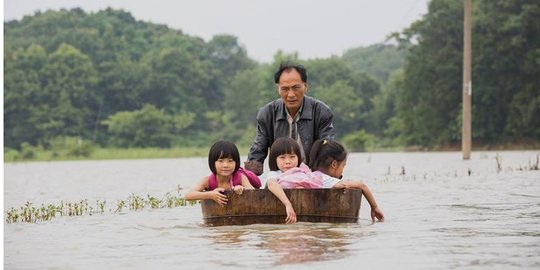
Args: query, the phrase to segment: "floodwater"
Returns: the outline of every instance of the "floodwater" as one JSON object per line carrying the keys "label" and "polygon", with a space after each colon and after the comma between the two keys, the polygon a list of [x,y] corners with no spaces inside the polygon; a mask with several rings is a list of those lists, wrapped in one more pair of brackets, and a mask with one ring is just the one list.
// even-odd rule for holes
{"label": "floodwater", "polygon": [[[4,269],[312,269],[540,269],[540,171],[527,170],[529,164],[535,163],[539,151],[511,151],[505,152],[473,152],[471,160],[463,161],[460,152],[430,153],[351,153],[344,174],[346,178],[365,180],[387,217],[384,223],[371,223],[369,205],[363,200],[358,224],[301,223],[293,224],[203,227],[200,205],[133,211],[56,218],[35,223],[4,223]],[[187,189],[208,172],[206,158],[179,159],[8,163],[4,165],[4,207],[22,207],[27,200],[36,205],[65,202],[107,200],[107,209],[113,208],[116,200],[126,200],[132,193],[145,198],[147,194],[157,197],[175,192],[178,184]]]}

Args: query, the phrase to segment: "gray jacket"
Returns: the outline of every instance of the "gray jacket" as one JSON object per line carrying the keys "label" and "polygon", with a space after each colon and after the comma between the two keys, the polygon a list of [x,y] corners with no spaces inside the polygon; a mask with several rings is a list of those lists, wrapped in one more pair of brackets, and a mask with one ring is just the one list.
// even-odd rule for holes
{"label": "gray jacket", "polygon": [[[248,161],[256,160],[263,163],[268,154],[268,150],[274,140],[280,137],[289,136],[289,125],[287,119],[287,113],[282,99],[277,99],[265,105],[259,109],[256,119],[258,124],[256,136],[250,149],[248,155]],[[300,117],[297,124],[298,131],[307,159],[309,155],[313,142],[318,139],[333,139],[334,135],[333,114],[330,108],[323,102],[308,96],[304,96],[303,106]],[[308,161],[303,161],[307,164]]]}

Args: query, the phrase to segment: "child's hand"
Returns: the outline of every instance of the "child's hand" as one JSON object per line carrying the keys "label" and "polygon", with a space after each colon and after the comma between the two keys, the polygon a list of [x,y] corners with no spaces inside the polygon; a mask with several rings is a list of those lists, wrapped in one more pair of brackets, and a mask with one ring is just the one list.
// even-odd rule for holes
{"label": "child's hand", "polygon": [[240,185],[236,185],[238,186],[234,186],[233,189],[235,192],[236,193],[239,195],[241,195],[245,189],[244,186]]}
{"label": "child's hand", "polygon": [[340,189],[344,189],[348,187],[343,181],[342,181],[338,183],[333,186],[332,188]]}
{"label": "child's hand", "polygon": [[287,224],[296,223],[297,219],[296,214],[292,206],[290,204],[286,206],[286,210],[287,216],[285,220]]}
{"label": "child's hand", "polygon": [[371,209],[371,217],[373,222],[375,222],[375,218],[377,218],[379,222],[383,222],[384,220],[384,215],[381,209],[377,207]]}
{"label": "child's hand", "polygon": [[217,188],[211,191],[210,190],[212,200],[213,200],[218,203],[223,205],[227,204],[228,199],[226,195],[221,192],[223,192],[226,190],[223,188]]}

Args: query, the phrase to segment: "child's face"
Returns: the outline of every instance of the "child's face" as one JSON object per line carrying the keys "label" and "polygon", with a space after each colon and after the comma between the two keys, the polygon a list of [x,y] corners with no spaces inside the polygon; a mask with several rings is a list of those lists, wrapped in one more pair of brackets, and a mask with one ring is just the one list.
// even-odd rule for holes
{"label": "child's face", "polygon": [[279,169],[284,172],[290,169],[298,166],[298,156],[295,154],[284,154],[277,156],[276,162]]}
{"label": "child's face", "polygon": [[218,175],[225,176],[229,176],[233,173],[236,166],[236,163],[232,157],[220,157],[219,159],[215,161],[216,174]]}
{"label": "child's face", "polygon": [[346,166],[347,160],[347,159],[344,160],[340,162],[336,161],[335,161],[331,164],[329,172],[329,175],[336,178],[340,179],[342,177],[344,168]]}

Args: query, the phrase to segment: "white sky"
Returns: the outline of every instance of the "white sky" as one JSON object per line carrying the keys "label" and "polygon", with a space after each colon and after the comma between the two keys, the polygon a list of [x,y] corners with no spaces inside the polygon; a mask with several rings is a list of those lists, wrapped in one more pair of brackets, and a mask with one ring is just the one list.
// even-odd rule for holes
{"label": "white sky", "polygon": [[54,9],[79,7],[88,12],[94,12],[109,7],[128,11],[138,20],[168,25],[171,28],[180,29],[186,34],[201,37],[207,41],[216,34],[230,34],[238,37],[239,43],[245,47],[250,57],[261,62],[268,62],[272,60],[275,53],[279,50],[289,53],[297,51],[302,59],[325,58],[334,55],[340,55],[347,49],[383,42],[388,34],[404,29],[427,13],[428,0],[275,0],[271,1],[241,0],[117,0],[4,0],[4,21],[19,19],[26,15],[33,15],[36,10],[44,11]]}

